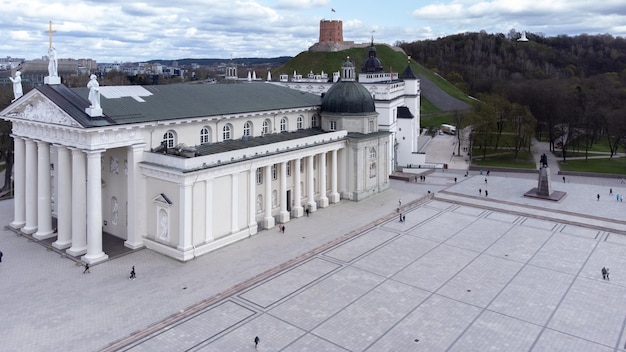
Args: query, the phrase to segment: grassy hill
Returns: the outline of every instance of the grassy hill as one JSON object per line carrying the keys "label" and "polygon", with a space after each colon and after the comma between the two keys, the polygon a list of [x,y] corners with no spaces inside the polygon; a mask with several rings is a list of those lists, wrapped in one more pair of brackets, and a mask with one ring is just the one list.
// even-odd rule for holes
{"label": "grassy hill", "polygon": [[[349,57],[359,71],[363,62],[367,59],[369,47],[363,47],[361,48],[353,48],[336,52],[312,52],[306,51],[299,54],[280,67],[272,70],[272,76],[277,77],[281,74],[287,74],[291,76],[294,71],[305,76],[310,72],[319,73],[323,71],[332,77],[332,72],[339,71],[344,61]],[[401,74],[407,66],[408,60],[406,54],[392,49],[387,45],[375,45],[377,52],[377,56],[381,61],[386,72],[392,71]],[[471,99],[465,94],[450,83],[438,75],[412,60],[411,59],[411,66],[415,74],[423,75],[431,80],[450,95],[463,101],[470,103]],[[433,105],[422,94],[421,101],[421,114],[437,114],[446,113],[439,110]]]}

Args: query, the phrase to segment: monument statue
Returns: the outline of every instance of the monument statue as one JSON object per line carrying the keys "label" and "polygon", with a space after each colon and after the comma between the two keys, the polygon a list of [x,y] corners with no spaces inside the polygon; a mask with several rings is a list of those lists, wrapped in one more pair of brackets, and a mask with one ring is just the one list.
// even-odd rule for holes
{"label": "monument statue", "polygon": [[553,191],[551,183],[551,178],[550,171],[547,160],[547,156],[545,153],[540,156],[540,166],[538,176],[538,183],[537,187],[533,188],[524,194],[525,197],[530,197],[545,200],[555,201],[559,201],[567,194],[562,191]]}
{"label": "monument statue", "polygon": [[23,95],[23,91],[21,81],[21,73],[22,72],[18,71],[15,74],[15,78],[9,77],[9,78],[13,84],[13,88],[14,98],[12,102],[16,100],[22,96]]}
{"label": "monument statue", "polygon": [[89,100],[91,104],[91,108],[99,109],[100,107],[100,99],[99,84],[97,80],[97,76],[93,73],[90,77],[90,80],[87,86],[89,88],[89,92],[88,99]]}
{"label": "monument statue", "polygon": [[540,158],[540,162],[541,168],[545,168],[548,167],[547,158],[546,153],[542,154]]}
{"label": "monument statue", "polygon": [[48,50],[48,57],[49,61],[48,66],[48,71],[49,77],[58,77],[58,63],[56,51],[54,47],[50,47]]}

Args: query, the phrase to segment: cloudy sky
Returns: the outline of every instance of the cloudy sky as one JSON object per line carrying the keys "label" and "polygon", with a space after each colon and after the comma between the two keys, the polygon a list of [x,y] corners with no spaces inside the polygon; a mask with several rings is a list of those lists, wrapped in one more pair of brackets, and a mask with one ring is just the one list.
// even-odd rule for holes
{"label": "cloudy sky", "polygon": [[376,42],[393,44],[399,41],[411,42],[465,32],[507,33],[512,29],[548,35],[609,34],[626,37],[626,1],[622,0],[545,0],[541,1],[521,0],[360,0],[152,0],[148,2],[129,0],[0,0],[0,57],[7,56],[34,59],[46,55],[49,40],[47,32],[49,20],[53,22],[53,43],[60,58],[92,58],[100,62],[138,61],[156,59],[255,57],[295,56],[318,41],[320,19],[339,19],[343,21],[344,41],[368,42],[373,33]]}

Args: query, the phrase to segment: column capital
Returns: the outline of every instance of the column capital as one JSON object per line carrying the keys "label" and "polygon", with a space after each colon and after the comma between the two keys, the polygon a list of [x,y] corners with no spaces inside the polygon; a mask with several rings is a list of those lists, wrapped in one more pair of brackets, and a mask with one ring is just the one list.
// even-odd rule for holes
{"label": "column capital", "polygon": [[144,150],[146,145],[148,144],[144,143],[138,143],[136,144],[135,144],[127,146],[127,148],[132,149],[134,151],[140,150]]}
{"label": "column capital", "polygon": [[98,156],[99,156],[105,152],[107,150],[103,149],[89,150],[83,150],[85,149],[81,150],[86,153],[88,157],[92,158]]}

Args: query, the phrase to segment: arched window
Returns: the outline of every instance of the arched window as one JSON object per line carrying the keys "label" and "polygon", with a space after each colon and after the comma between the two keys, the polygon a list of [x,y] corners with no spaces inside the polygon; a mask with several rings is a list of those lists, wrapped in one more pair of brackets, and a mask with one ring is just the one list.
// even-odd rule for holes
{"label": "arched window", "polygon": [[371,148],[370,151],[369,155],[370,159],[376,159],[376,152],[375,148]]}
{"label": "arched window", "polygon": [[176,135],[174,131],[170,130],[171,131],[167,131],[163,136],[163,141],[166,145],[169,148],[173,148],[176,144]]}
{"label": "arched window", "polygon": [[267,119],[263,121],[262,128],[262,133],[263,135],[268,134],[270,133],[271,125],[271,121],[268,119]]}
{"label": "arched window", "polygon": [[243,131],[243,135],[246,136],[251,136],[252,124],[251,122],[247,122],[244,124]]}
{"label": "arched window", "polygon": [[301,115],[297,117],[297,129],[304,129],[304,117]]}
{"label": "arched window", "polygon": [[280,121],[280,131],[283,132],[287,131],[288,129],[288,122],[287,117],[283,117]]}
{"label": "arched window", "polygon": [[228,124],[223,127],[223,140],[230,140],[231,138],[231,131],[232,129],[230,124]]}
{"label": "arched window", "polygon": [[317,114],[314,114],[311,119],[311,127],[319,127],[318,122],[318,118]]}
{"label": "arched window", "polygon": [[210,143],[210,128],[208,127],[203,127],[200,132],[200,144]]}

